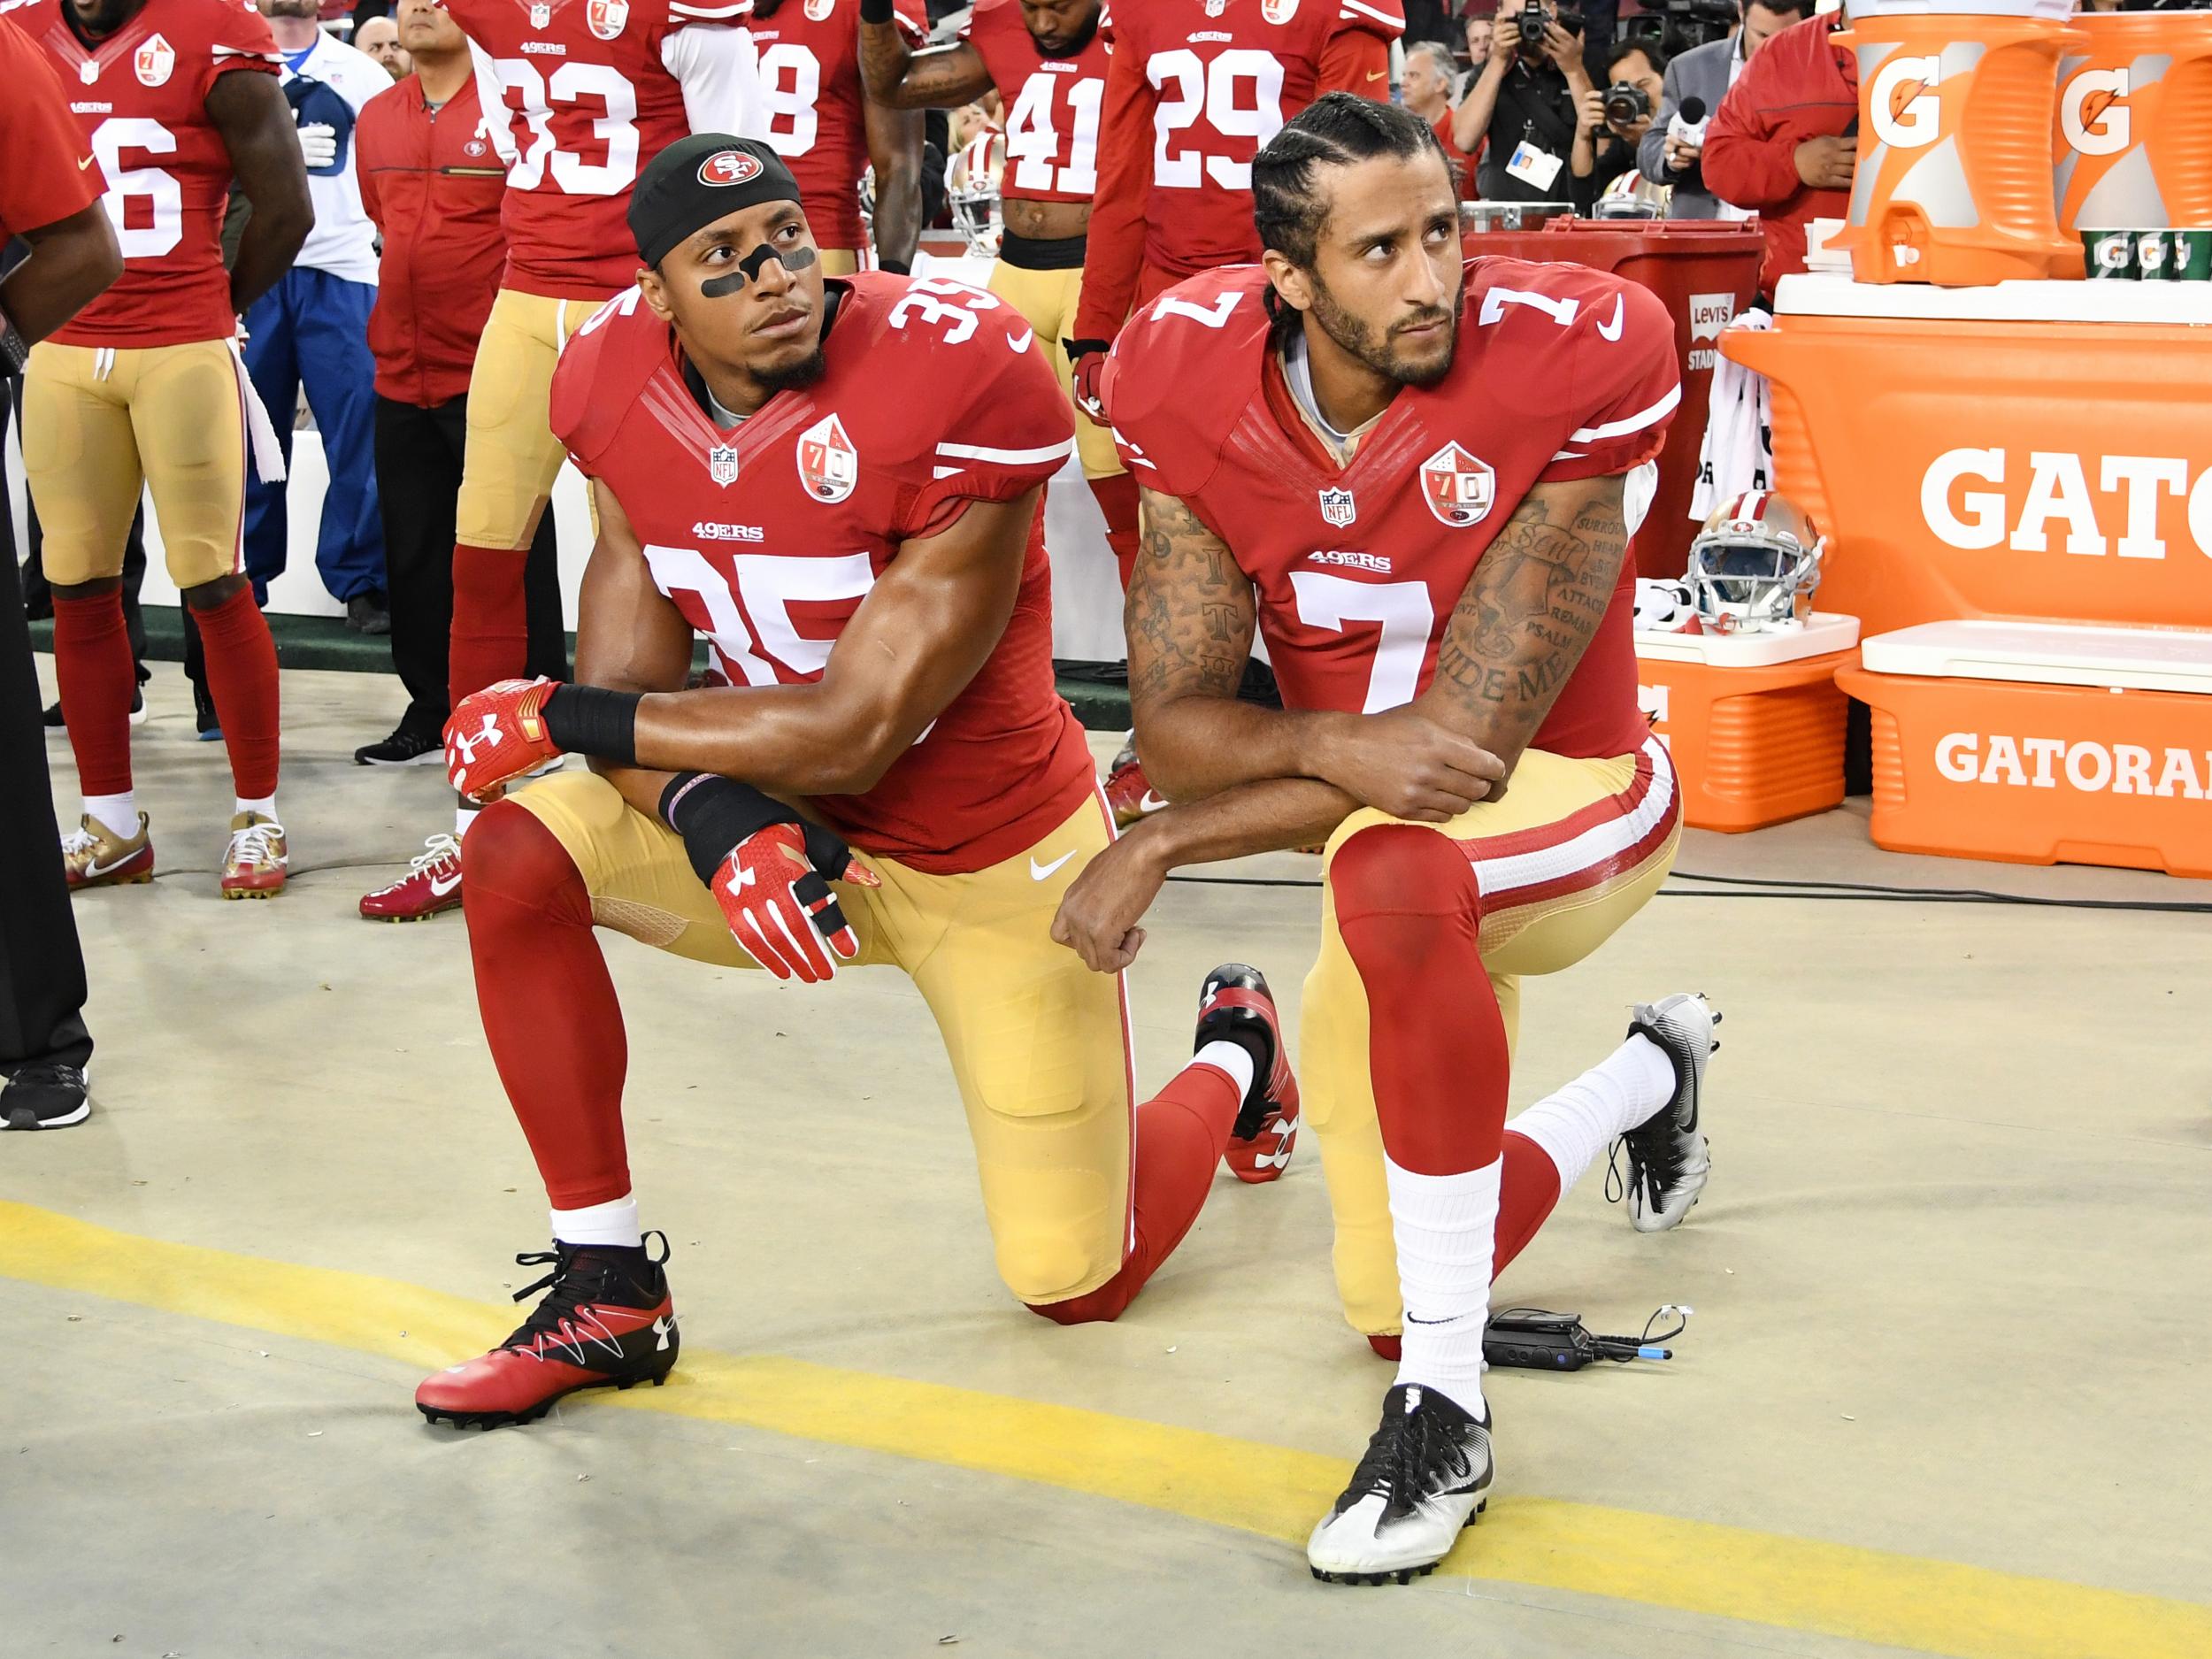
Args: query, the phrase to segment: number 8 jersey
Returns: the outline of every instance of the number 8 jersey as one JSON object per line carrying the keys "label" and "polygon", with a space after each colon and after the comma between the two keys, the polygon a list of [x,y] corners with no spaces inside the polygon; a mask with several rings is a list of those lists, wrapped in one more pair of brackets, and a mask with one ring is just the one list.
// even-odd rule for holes
{"label": "number 8 jersey", "polygon": [[[714,666],[734,685],[802,684],[819,679],[841,631],[905,541],[942,533],[974,502],[1010,502],[1043,484],[1072,451],[1071,412],[1029,328],[997,296],[956,283],[868,273],[826,282],[835,309],[823,341],[826,372],[812,386],[780,392],[731,431],[718,428],[703,411],[672,333],[632,290],[610,302],[569,341],[552,382],[552,427],[580,469],[610,489],[632,523],[657,587],[712,644]],[[1051,662],[1050,571],[1040,537],[1032,535],[1011,618],[982,668],[902,757],[865,795],[817,798],[816,809],[858,847],[932,873],[970,873],[1021,853],[1069,818],[1096,787],[1082,730],[1056,691]]]}
{"label": "number 8 jersey", "polygon": [[639,264],[624,216],[640,169],[658,151],[695,130],[759,136],[764,123],[754,46],[744,28],[752,0],[445,0],[445,7],[469,37],[487,131],[509,173],[502,217],[510,252],[501,287],[553,298],[599,298],[632,282]]}
{"label": "number 8 jersey", "polygon": [[234,167],[227,149],[204,107],[218,76],[238,70],[275,74],[281,65],[267,25],[257,13],[232,0],[150,0],[125,27],[88,49],[63,16],[62,0],[36,0],[5,13],[49,55],[109,187],[103,197],[125,261],[123,275],[52,337],[59,343],[92,347],[146,348],[230,338],[236,327],[219,239]]}

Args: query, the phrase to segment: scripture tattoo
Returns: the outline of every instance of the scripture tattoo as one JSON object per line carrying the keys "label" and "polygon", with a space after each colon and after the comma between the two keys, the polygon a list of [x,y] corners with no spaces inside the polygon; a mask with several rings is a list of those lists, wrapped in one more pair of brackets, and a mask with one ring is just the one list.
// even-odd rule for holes
{"label": "scripture tattoo", "polygon": [[1127,595],[1125,623],[1130,646],[1130,686],[1139,721],[1148,703],[1193,695],[1232,698],[1240,686],[1254,634],[1254,597],[1249,581],[1234,565],[1225,546],[1180,500],[1146,489],[1142,494],[1144,522],[1140,555]]}
{"label": "scripture tattoo", "polygon": [[1620,478],[1599,480],[1597,492],[1573,504],[1562,503],[1560,486],[1530,495],[1486,549],[1448,625],[1439,652],[1435,681],[1425,698],[1449,704],[1464,717],[1450,723],[1481,733],[1486,745],[1502,755],[1517,755],[1534,734],[1586,649],[1612,599],[1627,546]]}
{"label": "scripture tattoo", "polygon": [[966,41],[913,52],[900,34],[898,24],[873,25],[864,23],[859,29],[859,58],[864,82],[877,101],[893,109],[955,108],[987,96],[993,88],[993,81],[979,52]]}

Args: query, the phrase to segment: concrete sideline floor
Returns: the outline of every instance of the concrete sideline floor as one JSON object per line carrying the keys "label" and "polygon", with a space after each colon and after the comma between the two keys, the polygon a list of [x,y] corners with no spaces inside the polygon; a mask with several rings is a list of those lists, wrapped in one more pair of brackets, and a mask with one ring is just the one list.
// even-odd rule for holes
{"label": "concrete sideline floor", "polygon": [[[1697,1308],[1671,1365],[1491,1378],[1504,1496],[1437,1577],[1406,1589],[1343,1591],[1309,1580],[1294,1540],[1363,1442],[1388,1372],[1341,1324],[1328,1279],[1326,1204],[1310,1148],[1273,1188],[1222,1179],[1184,1248],[1118,1325],[1061,1331],[1013,1308],[993,1275],[960,1115],[925,1010],[894,972],[855,973],[825,994],[608,945],[631,1024],[631,1151],[648,1224],[668,1230],[687,1352],[679,1382],[490,1436],[426,1429],[408,1401],[418,1376],[504,1331],[514,1251],[542,1247],[542,1197],[481,1045],[459,918],[401,928],[360,923],[352,904],[449,816],[436,768],[373,772],[348,760],[401,706],[388,680],[288,672],[285,812],[299,874],[274,903],[224,905],[213,889],[229,788],[219,748],[195,744],[181,676],[159,667],[135,751],[163,877],[77,902],[95,979],[95,1118],[67,1133],[0,1136],[0,1311],[28,1346],[0,1401],[0,1655],[475,1655],[1306,1654],[1462,1648],[1501,1655],[2212,1654],[2212,1453],[2200,1430],[2212,1256],[2212,927],[2195,915],[1669,893],[1594,959],[1526,993],[1517,1108],[1617,1041],[1627,1002],[1703,988],[1728,1012],[1710,1097],[1715,1182],[1679,1233],[1639,1237],[1590,1175],[1502,1282],[1500,1294],[1631,1332],[1663,1301]],[[1131,981],[1147,1089],[1183,1056],[1197,980],[1224,957],[1258,961],[1294,1009],[1313,946],[1316,895],[1296,888],[1173,886]],[[2212,901],[2212,887],[2124,872],[2032,870],[1877,855],[1850,809],[1748,838],[1688,835],[1680,870],[2152,902]],[[1298,880],[1314,865],[1286,855],[1236,873]],[[58,792],[74,799],[65,743],[55,739]]]}

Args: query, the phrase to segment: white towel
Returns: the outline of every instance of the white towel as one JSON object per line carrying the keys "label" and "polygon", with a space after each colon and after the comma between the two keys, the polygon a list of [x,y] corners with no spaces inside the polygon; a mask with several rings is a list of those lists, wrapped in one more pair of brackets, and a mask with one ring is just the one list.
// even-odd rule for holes
{"label": "white towel", "polygon": [[[1768,383],[1763,377],[1717,352],[1709,396],[1708,426],[1701,444],[1697,480],[1688,515],[1701,523],[1714,510],[1747,490],[1774,488]],[[1741,313],[1729,329],[1771,329],[1772,315],[1755,306]]]}

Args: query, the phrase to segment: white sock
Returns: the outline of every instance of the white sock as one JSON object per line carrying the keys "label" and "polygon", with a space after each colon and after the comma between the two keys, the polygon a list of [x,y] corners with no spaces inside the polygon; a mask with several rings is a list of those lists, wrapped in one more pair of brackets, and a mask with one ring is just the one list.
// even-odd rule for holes
{"label": "white sock", "polygon": [[1194,1056],[1191,1064],[1212,1066],[1226,1073],[1236,1086],[1240,1102],[1248,1095],[1256,1071],[1250,1051],[1242,1044],[1225,1039],[1215,1039],[1204,1044]]}
{"label": "white sock", "polygon": [[550,1211],[552,1235],[559,1242],[573,1245],[599,1245],[634,1248],[642,1245],[637,1202],[633,1194],[619,1199],[576,1210],[554,1209]]}
{"label": "white sock", "polygon": [[273,822],[278,822],[275,795],[266,797],[250,799],[243,797],[234,797],[234,814],[255,813]]}
{"label": "white sock", "polygon": [[472,824],[479,815],[480,809],[466,804],[460,804],[456,807],[454,835],[457,841],[465,836]]}
{"label": "white sock", "polygon": [[138,818],[134,789],[121,794],[82,796],[82,811],[119,840],[128,840],[137,834]]}
{"label": "white sock", "polygon": [[1405,1317],[1397,1383],[1434,1386],[1471,1414],[1482,1413],[1482,1340],[1488,1307],[1502,1160],[1474,1171],[1434,1177],[1409,1171],[1386,1157],[1386,1171]]}
{"label": "white sock", "polygon": [[1556,1165],[1562,1195],[1579,1179],[1601,1151],[1615,1138],[1648,1121],[1671,1100],[1677,1084],[1672,1064],[1662,1048],[1637,1032],[1600,1064],[1510,1120],[1508,1128],[1535,1141]]}

